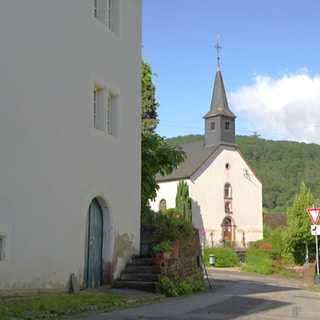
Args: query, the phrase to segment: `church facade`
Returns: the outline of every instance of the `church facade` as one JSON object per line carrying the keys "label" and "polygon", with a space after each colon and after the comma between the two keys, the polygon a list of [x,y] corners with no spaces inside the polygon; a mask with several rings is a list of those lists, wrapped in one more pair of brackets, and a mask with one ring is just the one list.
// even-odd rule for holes
{"label": "church facade", "polygon": [[229,108],[220,67],[219,56],[210,110],[204,117],[205,125],[204,140],[189,143],[182,146],[186,154],[186,161],[169,175],[165,176],[158,175],[157,179],[159,186],[156,199],[150,204],[153,210],[158,211],[162,208],[174,208],[178,182],[182,180],[188,184],[192,210],[192,221],[195,227],[201,231],[201,235],[208,246],[231,246],[237,248],[245,248],[249,242],[258,240],[263,238],[262,182],[235,142],[235,115]]}

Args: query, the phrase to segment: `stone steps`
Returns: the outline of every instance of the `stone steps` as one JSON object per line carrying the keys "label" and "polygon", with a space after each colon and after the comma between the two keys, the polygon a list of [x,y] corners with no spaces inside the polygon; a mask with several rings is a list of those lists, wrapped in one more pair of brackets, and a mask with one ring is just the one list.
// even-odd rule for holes
{"label": "stone steps", "polygon": [[133,258],[131,262],[127,264],[125,269],[120,276],[121,277],[114,282],[113,287],[118,288],[124,288],[140,290],[152,292],[159,292],[161,276],[161,267],[152,265],[152,258],[141,258],[137,257]]}

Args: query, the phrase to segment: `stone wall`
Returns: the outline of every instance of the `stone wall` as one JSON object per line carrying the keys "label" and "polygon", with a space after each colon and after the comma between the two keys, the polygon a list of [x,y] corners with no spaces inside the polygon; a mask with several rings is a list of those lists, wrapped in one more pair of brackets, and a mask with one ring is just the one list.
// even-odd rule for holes
{"label": "stone wall", "polygon": [[[177,258],[171,258],[165,259],[162,269],[162,275],[168,277],[171,281],[178,282],[183,281],[189,277],[198,280],[203,281],[203,269],[200,258],[201,258],[202,252],[200,241],[199,232],[196,228],[195,230],[194,236],[191,237],[179,242],[179,253]],[[158,230],[155,227],[149,226],[141,226],[141,244],[140,257],[151,257],[151,252],[152,246],[157,242],[154,236]]]}
{"label": "stone wall", "polygon": [[203,280],[203,270],[200,259],[202,252],[200,242],[199,233],[197,229],[194,236],[179,242],[179,253],[178,258],[173,258],[165,259],[164,264],[162,270],[163,275],[168,277],[171,281],[175,282],[179,282],[184,280],[189,277],[202,282]]}

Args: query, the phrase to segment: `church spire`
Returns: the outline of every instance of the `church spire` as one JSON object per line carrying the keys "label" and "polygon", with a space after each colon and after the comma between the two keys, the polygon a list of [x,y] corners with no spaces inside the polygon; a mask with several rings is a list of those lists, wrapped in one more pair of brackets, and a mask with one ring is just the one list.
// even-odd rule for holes
{"label": "church spire", "polygon": [[217,35],[217,44],[214,46],[217,50],[217,67],[212,98],[211,103],[210,111],[204,116],[205,122],[205,145],[207,146],[224,143],[228,143],[235,144],[235,120],[236,116],[234,114],[229,108],[223,80],[220,68],[220,57],[219,52],[221,48],[219,44],[220,35]]}

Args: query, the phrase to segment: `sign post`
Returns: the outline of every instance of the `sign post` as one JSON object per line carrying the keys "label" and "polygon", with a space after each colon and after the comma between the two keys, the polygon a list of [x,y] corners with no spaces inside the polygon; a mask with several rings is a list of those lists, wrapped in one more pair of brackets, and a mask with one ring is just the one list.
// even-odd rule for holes
{"label": "sign post", "polygon": [[[320,233],[320,229],[318,228],[317,223],[319,219],[320,212],[320,208],[314,208],[316,207],[307,209],[307,211],[314,225],[312,226],[311,227],[311,234],[314,235],[315,235],[316,245],[316,261],[317,273],[316,280],[317,278],[316,284],[318,284],[319,280],[319,261],[318,242],[318,235]],[[319,233],[318,232],[319,229]]]}

